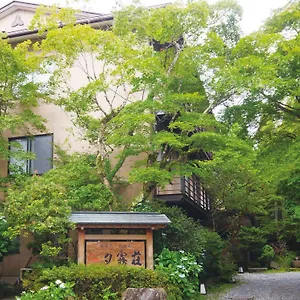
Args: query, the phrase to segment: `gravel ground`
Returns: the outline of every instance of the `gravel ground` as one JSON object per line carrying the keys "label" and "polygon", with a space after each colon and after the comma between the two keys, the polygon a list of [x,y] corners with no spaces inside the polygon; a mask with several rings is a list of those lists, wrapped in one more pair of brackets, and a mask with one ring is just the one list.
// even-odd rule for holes
{"label": "gravel ground", "polygon": [[242,282],[218,299],[220,300],[246,300],[250,299],[261,300],[300,300],[300,272],[288,272],[284,273],[249,273],[239,274],[237,277],[237,281]]}

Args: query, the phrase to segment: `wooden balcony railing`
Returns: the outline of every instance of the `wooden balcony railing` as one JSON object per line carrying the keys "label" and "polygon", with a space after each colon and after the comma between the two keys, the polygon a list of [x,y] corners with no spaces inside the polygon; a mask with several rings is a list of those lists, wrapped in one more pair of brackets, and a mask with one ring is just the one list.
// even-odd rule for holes
{"label": "wooden balcony railing", "polygon": [[193,175],[190,177],[184,177],[182,178],[183,182],[183,192],[185,195],[187,197],[192,201],[198,205],[204,210],[209,211],[211,207],[210,200],[210,199],[207,193],[203,187],[200,180],[197,176]]}
{"label": "wooden balcony railing", "polygon": [[180,176],[173,177],[172,182],[163,188],[157,188],[156,195],[159,198],[164,199],[167,201],[172,201],[172,198],[180,201],[184,201],[186,200],[191,202],[195,204],[203,210],[205,211],[209,211],[211,207],[210,199],[207,193],[203,187],[200,180],[195,174],[190,177],[178,177]]}

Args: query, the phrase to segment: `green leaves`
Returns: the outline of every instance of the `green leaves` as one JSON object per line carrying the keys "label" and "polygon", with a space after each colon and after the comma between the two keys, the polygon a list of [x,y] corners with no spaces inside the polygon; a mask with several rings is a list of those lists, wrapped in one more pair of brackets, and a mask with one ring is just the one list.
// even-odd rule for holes
{"label": "green leaves", "polygon": [[232,47],[237,43],[240,38],[241,31],[240,27],[240,23],[242,16],[242,9],[235,0],[222,0],[224,1],[219,1],[211,6],[210,19],[211,17],[210,24],[210,30],[217,33],[224,42],[225,46]]}
{"label": "green leaves", "polygon": [[156,264],[155,269],[161,271],[169,276],[170,282],[179,286],[183,293],[185,297],[190,298],[197,293],[198,286],[199,288],[198,277],[202,270],[201,264],[198,264],[194,256],[182,250],[176,251],[170,251],[169,249],[165,248],[156,259]]}
{"label": "green leaves", "polygon": [[295,1],[291,1],[288,6],[289,7],[284,7],[280,9],[268,19],[265,25],[265,30],[268,32],[279,32],[281,33],[285,31],[295,31],[299,33],[300,22],[299,21],[300,17],[299,12],[300,8],[300,4],[297,0]]}
{"label": "green leaves", "polygon": [[[63,248],[64,243],[68,241],[67,233],[72,226],[68,220],[71,210],[65,199],[63,189],[52,182],[46,182],[43,178],[36,176],[27,179],[23,176],[16,182],[15,186],[10,188],[8,197],[5,203],[5,208],[4,212],[6,216],[9,226],[8,233],[11,238],[24,235],[24,236],[31,235],[36,239],[35,242],[40,241],[40,244],[31,244],[34,248],[34,253],[47,256],[57,256]],[[22,185],[22,191],[18,190]],[[45,246],[48,250],[46,252]]]}
{"label": "green leaves", "polygon": [[8,228],[9,226],[4,216],[1,216],[0,219],[0,262],[3,260],[4,256],[11,254],[17,253],[19,250],[19,239],[11,239],[8,234]]}
{"label": "green leaves", "polygon": [[88,210],[109,210],[109,204],[112,200],[112,196],[111,193],[101,180],[101,175],[96,167],[96,159],[95,155],[81,154],[76,154],[76,153],[63,159],[58,163],[58,167],[44,174],[42,178],[44,182],[55,182],[57,186],[63,189],[64,197],[67,204],[73,211]]}
{"label": "green leaves", "polygon": [[21,297],[17,297],[16,299],[21,300],[31,300],[35,299],[38,300],[49,299],[53,298],[58,300],[61,299],[76,299],[76,296],[72,289],[74,285],[74,283],[67,282],[65,283],[59,280],[54,281],[56,283],[52,282],[48,285],[43,286],[39,291],[35,292],[31,290],[26,292],[21,293]]}
{"label": "green leaves", "polygon": [[100,176],[97,172],[95,165],[95,156],[73,154],[73,156],[65,156],[64,160],[60,162],[58,168],[52,170],[40,176],[27,177],[23,176],[16,177],[14,183],[9,186],[4,212],[8,223],[7,235],[11,238],[19,236],[32,236],[33,240],[30,246],[35,254],[46,260],[52,257],[52,262],[60,257],[65,258],[65,244],[69,242],[68,231],[74,227],[69,221],[69,217],[72,211],[81,210],[95,210],[100,211],[109,209],[109,205],[112,201],[112,195],[108,188],[101,181]]}
{"label": "green leaves", "polygon": [[10,154],[7,141],[3,136],[4,131],[10,131],[14,133],[21,129],[25,130],[30,127],[41,130],[45,129],[44,124],[44,120],[39,116],[32,112],[32,108],[38,106],[38,98],[47,98],[48,91],[38,79],[38,77],[46,73],[41,67],[42,58],[40,54],[30,51],[30,42],[19,43],[15,48],[11,46],[6,39],[0,39],[0,55],[1,59],[0,66],[0,159],[7,159]]}
{"label": "green leaves", "polygon": [[131,171],[130,176],[130,181],[132,182],[136,182],[148,184],[155,186],[156,185],[163,186],[170,182],[173,176],[171,175],[174,175],[167,170],[165,170],[161,169],[155,165],[151,165],[153,166],[147,166],[147,168],[143,167],[136,168]]}
{"label": "green leaves", "polygon": [[187,5],[175,4],[167,5],[162,9],[157,8],[151,9],[139,6],[129,6],[124,8],[120,11],[115,13],[115,17],[114,32],[118,35],[125,35],[132,31],[134,31],[135,36],[142,41],[156,41],[162,44],[176,42],[185,35],[195,39],[202,34],[206,25],[208,14],[208,6],[206,2],[202,1],[195,1],[197,2],[192,2]]}
{"label": "green leaves", "polygon": [[[60,89],[55,102],[74,114],[74,122],[85,131],[85,138],[98,149],[97,169],[102,179],[105,203],[118,195],[116,182],[143,183],[144,194],[142,198],[146,199],[155,185],[164,186],[175,175],[189,175],[195,172],[203,181],[205,186],[215,198],[214,209],[227,208],[243,213],[263,211],[264,191],[256,153],[262,149],[264,126],[270,121],[294,118],[297,113],[296,95],[298,91],[297,72],[298,38],[287,39],[276,31],[256,33],[241,39],[239,25],[241,10],[235,1],[221,1],[211,6],[201,1],[193,1],[187,4],[173,4],[160,8],[150,9],[137,5],[125,7],[115,13],[114,23],[109,31],[106,27],[96,29],[86,25],[72,24],[69,13],[61,11],[67,26],[60,28],[51,25],[59,17],[55,9],[49,20],[49,30],[40,47],[44,54],[55,53],[46,57],[46,62],[56,66],[49,82]],[[81,198],[84,207],[96,207],[86,199],[99,193],[93,183],[73,188],[67,185],[75,208]],[[223,116],[217,121],[212,113],[215,108],[220,108],[224,103]],[[71,84],[75,74],[84,78],[78,85]],[[130,176],[119,177],[125,164]],[[213,160],[200,161],[204,156],[205,150]],[[37,23],[43,20],[41,15],[36,17]]]}
{"label": "green leaves", "polygon": [[[285,34],[281,32],[281,34],[274,28],[267,26],[267,30],[254,33],[241,39],[223,61],[217,59],[214,68],[216,72],[212,82],[212,87],[216,92],[222,95],[227,94],[231,101],[230,108],[225,116],[227,121],[229,116],[241,124],[247,124],[248,128],[251,126],[257,128],[264,125],[267,120],[280,120],[284,117],[289,117],[296,121],[299,119],[299,104],[297,99],[297,95],[299,91],[298,73],[299,69],[297,66],[299,61],[299,34],[291,33],[291,25],[297,26],[297,21],[295,17],[297,13],[293,13],[298,4],[292,5],[274,16],[267,24],[271,24],[272,20],[276,23],[279,19],[291,17],[291,20],[286,19],[284,23],[285,29]],[[239,101],[242,105],[235,105]],[[244,114],[244,119],[239,116]]]}

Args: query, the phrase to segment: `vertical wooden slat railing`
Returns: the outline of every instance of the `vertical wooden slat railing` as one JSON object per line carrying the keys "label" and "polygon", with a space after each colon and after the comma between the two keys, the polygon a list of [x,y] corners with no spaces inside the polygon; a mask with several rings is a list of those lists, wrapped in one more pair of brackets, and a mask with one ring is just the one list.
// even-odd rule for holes
{"label": "vertical wooden slat railing", "polygon": [[182,177],[176,176],[173,178],[171,183],[167,185],[163,188],[157,188],[156,193],[157,197],[162,196],[181,195],[185,198],[199,206],[202,210],[209,211],[211,207],[210,203],[210,199],[202,184],[200,178],[195,175],[188,177]]}
{"label": "vertical wooden slat railing", "polygon": [[182,181],[184,182],[182,184],[183,188],[183,192],[185,195],[187,197],[192,201],[201,207],[203,210],[208,211],[210,210],[210,199],[207,193],[203,187],[200,180],[196,175],[192,175],[191,177],[183,177]]}

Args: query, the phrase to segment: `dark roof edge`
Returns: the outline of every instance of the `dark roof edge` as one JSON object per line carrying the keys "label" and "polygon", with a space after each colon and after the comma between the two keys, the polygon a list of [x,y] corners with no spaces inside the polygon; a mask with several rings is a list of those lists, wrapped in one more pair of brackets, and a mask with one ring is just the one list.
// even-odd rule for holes
{"label": "dark roof edge", "polygon": [[[99,16],[96,17],[88,18],[82,20],[78,20],[75,24],[75,25],[82,24],[80,25],[87,24],[93,24],[101,22],[109,21],[113,20],[113,15],[111,14],[107,15]],[[34,34],[36,34],[38,33],[38,29],[33,29],[35,30],[28,30],[21,32],[14,33],[8,34],[7,35],[5,38],[16,38]]]}
{"label": "dark roof edge", "polygon": [[[84,24],[93,24],[101,22],[110,21],[112,21],[114,17],[113,18],[113,14],[104,14],[99,16],[91,17],[87,17],[87,18],[76,21],[75,25],[79,24],[83,25]],[[25,37],[33,34],[37,34],[39,29],[35,29],[30,31],[27,30],[23,32],[20,32],[8,34],[5,38],[11,39],[9,38],[14,38]],[[152,9],[159,8],[163,8],[173,3],[169,2],[168,2],[166,3],[157,5],[149,6],[146,8]],[[31,4],[27,2],[15,1],[13,1],[6,5],[6,6],[14,2],[17,2]],[[81,11],[85,13],[89,13],[91,12]]]}
{"label": "dark roof edge", "polygon": [[121,211],[116,211],[112,212],[106,211],[76,211],[72,212],[72,215],[75,214],[140,214],[157,215],[163,215],[163,213],[155,212],[139,212]]}
{"label": "dark roof edge", "polygon": [[35,6],[39,6],[39,4],[32,3],[28,2],[18,1],[13,0],[15,1],[12,1],[5,5],[1,7],[0,6],[0,10],[5,10],[6,8],[14,3],[19,4],[31,5]]}
{"label": "dark roof edge", "polygon": [[[51,7],[51,5],[48,5],[35,3],[24,1],[22,1],[14,0],[10,2],[2,7],[0,7],[0,10],[4,9],[5,11],[6,7],[7,7],[13,4],[14,3],[18,4],[22,4],[34,6],[38,7],[42,5],[49,7]],[[85,13],[93,15],[104,15],[101,13],[94,12],[83,10],[79,10],[79,13]],[[57,7],[60,9],[63,7]]]}

